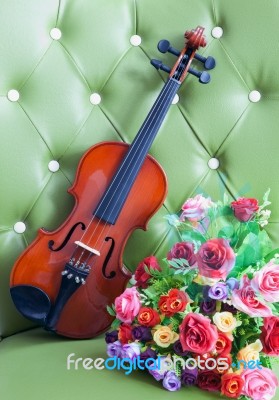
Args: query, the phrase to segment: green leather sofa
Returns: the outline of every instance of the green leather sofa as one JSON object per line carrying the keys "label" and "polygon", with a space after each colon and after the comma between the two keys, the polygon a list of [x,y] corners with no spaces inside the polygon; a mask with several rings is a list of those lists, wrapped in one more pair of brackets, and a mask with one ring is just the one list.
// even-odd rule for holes
{"label": "green leather sofa", "polygon": [[77,357],[105,357],[104,337],[88,340],[71,340],[56,336],[37,327],[18,313],[9,295],[9,275],[14,262],[42,226],[52,230],[59,226],[73,207],[74,201],[67,191],[73,182],[78,161],[89,147],[103,140],[131,142],[159,92],[167,75],[154,69],[149,62],[151,58],[160,58],[171,67],[175,60],[174,55],[157,53],[157,41],[167,39],[180,50],[184,45],[184,31],[200,25],[205,27],[208,45],[201,53],[216,57],[217,67],[211,72],[212,82],[203,86],[192,76],[187,77],[150,151],[163,167],[168,177],[169,189],[165,203],[152,219],[147,232],[136,231],[125,248],[124,263],[132,272],[143,257],[153,254],[161,258],[177,239],[175,232],[164,217],[170,213],[176,213],[185,199],[200,191],[218,200],[226,190],[234,197],[241,195],[261,198],[266,189],[271,188],[272,214],[268,230],[275,246],[279,247],[279,134],[278,13],[278,0],[86,0],[0,0],[0,265],[0,397],[5,400],[66,399],[167,399],[171,397],[195,399],[218,399],[220,395],[185,388],[173,395],[166,391],[150,375],[136,372],[126,377],[122,371],[66,370],[67,356],[72,353]]}

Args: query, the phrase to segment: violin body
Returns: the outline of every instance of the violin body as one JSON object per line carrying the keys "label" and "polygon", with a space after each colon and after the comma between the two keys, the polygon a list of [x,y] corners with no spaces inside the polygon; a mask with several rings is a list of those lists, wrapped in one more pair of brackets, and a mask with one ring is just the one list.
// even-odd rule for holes
{"label": "violin body", "polygon": [[[51,306],[55,301],[59,292],[62,278],[61,273],[74,250],[77,241],[84,235],[82,242],[86,243],[88,247],[99,248],[98,243],[105,243],[101,246],[100,255],[93,254],[91,261],[91,270],[84,285],[74,292],[64,305],[55,328],[56,333],[73,338],[91,338],[106,330],[110,325],[113,318],[106,312],[106,305],[113,303],[114,299],[123,292],[131,275],[122,262],[123,251],[128,238],[136,228],[146,229],[147,222],[163,203],[167,192],[167,180],[164,172],[155,159],[148,155],[145,160],[117,221],[114,225],[109,225],[97,218],[93,218],[91,210],[98,204],[106,188],[113,177],[130,146],[119,142],[104,142],[90,148],[81,159],[73,186],[67,191],[75,197],[75,206],[65,222],[56,230],[52,232],[40,229],[37,237],[18,259],[11,274],[11,286],[16,294],[17,288],[24,288],[25,299],[29,297],[36,303],[27,308],[26,304],[22,305],[17,305],[21,312],[33,320],[41,319],[44,324]],[[30,309],[36,307],[36,316],[32,318]],[[35,290],[35,297],[33,288],[39,288],[40,292]],[[36,300],[36,293],[41,294]]]}

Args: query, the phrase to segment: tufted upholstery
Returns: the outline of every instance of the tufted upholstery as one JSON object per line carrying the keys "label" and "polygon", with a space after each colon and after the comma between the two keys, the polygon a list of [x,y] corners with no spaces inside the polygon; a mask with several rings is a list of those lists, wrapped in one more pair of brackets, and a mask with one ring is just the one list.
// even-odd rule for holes
{"label": "tufted upholstery", "polygon": [[[39,227],[43,226],[50,230],[59,226],[73,206],[73,199],[67,192],[73,181],[79,159],[90,146],[104,140],[131,142],[161,88],[166,75],[157,72],[149,63],[149,58],[160,58],[156,46],[159,39],[166,38],[177,48],[183,47],[183,32],[200,24],[205,27],[208,45],[204,52],[217,58],[217,67],[212,72],[212,82],[207,86],[200,85],[194,77],[189,76],[179,92],[179,102],[173,105],[150,151],[162,165],[168,177],[169,191],[164,205],[150,222],[148,232],[136,231],[129,240],[124,257],[125,264],[132,270],[143,257],[154,253],[162,258],[177,236],[164,217],[168,214],[177,212],[185,198],[201,191],[216,199],[221,198],[225,190],[235,197],[240,194],[261,197],[267,188],[271,187],[272,215],[269,229],[274,245],[279,246],[278,126],[279,120],[279,76],[277,71],[279,26],[277,22],[279,9],[278,0],[270,0],[264,4],[259,0],[152,0],[28,0],[0,0],[0,133],[0,187],[0,336],[6,337],[33,326],[17,313],[9,297],[9,276],[12,265],[20,253],[34,238]],[[38,363],[40,350],[46,359],[60,343],[66,353],[72,352],[71,343],[34,330],[2,340],[0,348],[6,356],[6,366],[11,375],[17,354],[9,352],[13,345],[25,357],[23,347],[36,342],[38,349],[30,352],[32,363]],[[146,382],[147,388],[162,397],[167,394],[150,385],[150,380],[136,378],[136,385]],[[219,160],[219,169],[210,169],[207,162],[213,157]],[[74,348],[86,355],[86,343],[75,342]],[[169,65],[173,65],[174,57],[168,54],[160,57]],[[12,391],[4,398],[14,400],[17,392]],[[101,340],[91,343],[87,348],[101,346]],[[74,398],[75,389],[71,388],[67,398]],[[37,376],[45,389],[48,381]],[[130,41],[135,34],[142,38],[140,45],[135,37]],[[59,362],[64,365],[65,357],[60,354]],[[28,390],[25,398],[33,398],[32,392]],[[85,375],[79,375],[80,382],[84,383]],[[67,371],[61,382],[67,383]],[[51,372],[47,377],[54,380]],[[223,32],[213,27],[222,27]]]}

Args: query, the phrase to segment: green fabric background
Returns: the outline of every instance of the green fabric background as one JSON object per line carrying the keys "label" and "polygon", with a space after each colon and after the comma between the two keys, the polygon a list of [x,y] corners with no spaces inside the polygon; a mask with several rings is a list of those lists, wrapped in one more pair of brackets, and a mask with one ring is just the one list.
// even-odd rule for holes
{"label": "green fabric background", "polygon": [[[0,0],[0,227],[0,336],[4,338],[0,345],[0,395],[7,400],[45,398],[59,399],[90,398],[169,398],[172,394],[165,392],[150,378],[137,373],[125,378],[121,373],[82,371],[66,371],[65,358],[70,351],[85,356],[104,354],[104,344],[101,338],[90,341],[72,341],[54,337],[38,329],[20,333],[33,325],[18,314],[9,296],[9,275],[15,259],[32,240],[41,226],[51,230],[59,226],[73,207],[73,198],[66,192],[73,182],[78,161],[89,146],[104,140],[131,142],[159,92],[167,75],[157,72],[149,63],[150,58],[161,58],[166,64],[173,65],[175,58],[171,54],[161,55],[156,48],[157,42],[165,37],[173,46],[182,49],[184,30],[203,25],[209,44],[201,53],[215,56],[218,65],[212,72],[212,82],[205,87],[190,75],[179,92],[180,102],[172,106],[150,152],[161,163],[168,177],[169,193],[164,205],[150,222],[148,232],[137,231],[130,239],[125,250],[124,262],[132,271],[143,257],[152,254],[163,257],[178,237],[164,217],[170,213],[176,213],[185,199],[198,192],[209,194],[216,201],[227,191],[234,197],[241,195],[261,198],[266,189],[271,188],[272,214],[268,230],[275,246],[279,246],[278,125],[279,121],[278,26],[279,4],[277,0],[262,1],[258,0],[60,0]],[[216,395],[183,389],[175,398],[214,399]],[[9,89],[17,89],[20,95],[19,101],[13,103],[6,98]],[[21,235],[12,229],[18,220],[26,223],[26,231]],[[250,102],[248,96],[253,89],[262,93],[259,103]],[[216,26],[223,27],[224,34],[220,39],[212,38],[211,31]],[[209,169],[207,163],[212,156],[219,159],[220,167],[216,170]],[[93,106],[88,99],[93,92],[100,93],[102,102]],[[57,26],[63,34],[60,40],[53,40],[48,33]],[[48,162],[58,160],[61,168],[55,173],[48,171]],[[143,40],[139,47],[131,46],[130,36],[138,34]]]}

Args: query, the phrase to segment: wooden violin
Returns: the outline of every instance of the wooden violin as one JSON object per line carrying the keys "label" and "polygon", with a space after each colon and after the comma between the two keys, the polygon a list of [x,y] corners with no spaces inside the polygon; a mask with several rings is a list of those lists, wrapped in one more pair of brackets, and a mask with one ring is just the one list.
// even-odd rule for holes
{"label": "wooden violin", "polygon": [[185,33],[186,44],[182,51],[175,50],[167,40],[160,41],[157,48],[162,52],[170,52],[179,57],[172,69],[157,60],[151,60],[152,65],[169,73],[169,77],[131,145],[118,142],[104,142],[91,147],[84,155],[79,164],[74,184],[68,191],[75,197],[75,206],[66,220],[59,228],[52,232],[40,229],[36,238],[18,258],[11,273],[10,290],[12,298],[17,308],[24,316],[61,335],[74,338],[91,338],[106,330],[112,322],[112,318],[107,312],[106,307],[124,290],[132,274],[122,264],[123,250],[130,234],[137,228],[146,229],[147,222],[163,203],[167,192],[167,179],[162,168],[148,152],[178,89],[188,73],[198,76],[200,83],[208,83],[210,79],[208,72],[199,72],[190,67],[193,57],[202,62],[207,70],[215,67],[215,60],[211,57],[205,58],[195,53],[197,49],[206,45],[202,26]]}

